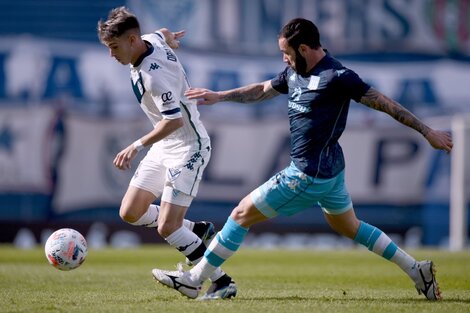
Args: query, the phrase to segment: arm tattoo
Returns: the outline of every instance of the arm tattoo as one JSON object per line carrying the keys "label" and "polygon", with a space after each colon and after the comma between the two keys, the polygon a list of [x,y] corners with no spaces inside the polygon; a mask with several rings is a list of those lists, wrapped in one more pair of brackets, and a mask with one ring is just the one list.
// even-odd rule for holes
{"label": "arm tattoo", "polygon": [[221,101],[229,101],[245,103],[255,102],[259,102],[273,97],[276,95],[276,91],[272,88],[268,88],[265,91],[265,83],[257,83],[226,91],[222,96]]}
{"label": "arm tattoo", "polygon": [[426,137],[430,130],[430,128],[423,123],[415,116],[405,108],[395,101],[391,99],[371,87],[366,93],[360,100],[360,104],[361,103],[373,109],[384,112],[388,114],[396,120],[404,125],[408,126],[414,129],[419,132]]}

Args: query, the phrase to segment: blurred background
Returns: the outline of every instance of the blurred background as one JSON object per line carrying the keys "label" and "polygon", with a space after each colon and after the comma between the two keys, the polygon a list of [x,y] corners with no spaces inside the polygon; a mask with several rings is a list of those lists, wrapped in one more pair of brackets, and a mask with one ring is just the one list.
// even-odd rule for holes
{"label": "blurred background", "polygon": [[[60,227],[72,227],[82,232],[95,247],[110,244],[123,247],[145,242],[161,242],[154,230],[132,227],[119,219],[118,208],[133,171],[120,172],[111,165],[115,154],[150,129],[150,123],[141,111],[130,84],[128,68],[114,61],[97,39],[96,26],[99,19],[105,19],[110,9],[125,4],[139,17],[144,34],[163,27],[173,30],[187,30],[177,54],[184,65],[193,86],[222,90],[272,78],[285,67],[277,45],[277,33],[290,18],[303,17],[313,20],[320,29],[322,45],[375,88],[398,101],[432,127],[450,131],[454,116],[466,116],[470,111],[470,0],[131,0],[127,1],[109,0],[0,0],[0,242],[12,242],[23,248],[38,245],[53,230]],[[352,102],[347,128],[341,140],[346,157],[347,182],[358,216],[392,234],[395,240],[408,246],[446,246],[448,241],[451,168],[451,156],[432,149],[421,135],[400,125],[388,116]],[[281,96],[255,106],[230,103],[200,108],[202,118],[212,138],[213,154],[196,198],[187,217],[194,220],[211,220],[220,228],[232,209],[242,197],[289,163],[289,139],[286,97]],[[329,230],[318,207],[289,218],[278,218],[252,228],[252,244],[262,237],[265,245],[306,246],[348,245]],[[470,168],[464,166],[459,170],[467,174]],[[469,184],[464,183],[466,195]]]}

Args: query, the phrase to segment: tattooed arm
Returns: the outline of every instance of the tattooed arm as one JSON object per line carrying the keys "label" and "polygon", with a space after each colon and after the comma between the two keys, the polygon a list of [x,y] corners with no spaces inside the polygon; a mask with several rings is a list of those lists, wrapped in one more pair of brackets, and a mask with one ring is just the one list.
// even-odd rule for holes
{"label": "tattooed arm", "polygon": [[395,101],[391,99],[371,87],[360,100],[361,103],[373,109],[387,113],[389,115],[402,124],[414,129],[422,134],[434,148],[443,150],[447,152],[451,151],[453,145],[451,135],[447,132],[439,131],[431,129],[405,108]]}
{"label": "tattooed arm", "polygon": [[189,99],[197,99],[199,104],[212,104],[223,101],[228,101],[246,103],[258,102],[275,97],[280,94],[272,87],[270,80],[264,82],[251,84],[246,86],[229,90],[217,92],[202,88],[192,88],[185,92],[185,96]]}
{"label": "tattooed arm", "polygon": [[373,109],[384,112],[388,114],[396,120],[401,123],[414,129],[419,132],[426,137],[431,129],[423,123],[421,121],[405,108],[395,101],[391,99],[371,87],[366,93],[360,100],[361,103]]}

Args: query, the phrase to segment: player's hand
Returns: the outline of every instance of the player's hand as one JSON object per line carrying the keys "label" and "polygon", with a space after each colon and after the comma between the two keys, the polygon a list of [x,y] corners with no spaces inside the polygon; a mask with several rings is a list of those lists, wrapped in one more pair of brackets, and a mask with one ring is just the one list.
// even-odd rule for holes
{"label": "player's hand", "polygon": [[425,137],[431,145],[433,148],[443,150],[447,152],[448,153],[450,153],[453,147],[453,143],[451,134],[449,132],[443,131],[434,130],[430,130],[428,134]]}
{"label": "player's hand", "polygon": [[179,48],[180,43],[179,39],[181,39],[185,34],[185,30],[178,31],[176,32],[172,32],[165,28],[163,28],[159,30],[164,36],[165,37],[165,41],[168,45],[170,48],[175,49]]}
{"label": "player's hand", "polygon": [[130,168],[131,163],[132,159],[136,156],[138,152],[132,143],[131,145],[126,148],[117,154],[113,162],[114,166],[121,170],[125,170]]}
{"label": "player's hand", "polygon": [[207,89],[201,88],[190,88],[185,92],[185,96],[189,99],[197,99],[197,104],[202,105],[210,105],[220,101],[220,96],[218,92],[215,92]]}

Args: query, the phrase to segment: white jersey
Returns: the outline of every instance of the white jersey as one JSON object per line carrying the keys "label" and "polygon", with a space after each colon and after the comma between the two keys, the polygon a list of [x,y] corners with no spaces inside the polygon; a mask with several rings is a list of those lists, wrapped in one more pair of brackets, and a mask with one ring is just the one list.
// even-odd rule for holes
{"label": "white jersey", "polygon": [[184,121],[183,126],[172,133],[161,141],[156,143],[153,148],[164,149],[158,153],[167,153],[171,155],[184,155],[191,151],[200,150],[210,145],[208,134],[199,118],[199,114],[195,100],[189,100],[183,94],[189,87],[186,75],[182,66],[172,49],[165,43],[164,36],[159,32],[149,34],[143,35],[142,39],[151,44],[151,48],[137,61],[135,65],[131,65],[131,78],[133,90],[142,108],[154,127],[163,119],[174,119],[182,117]]}

